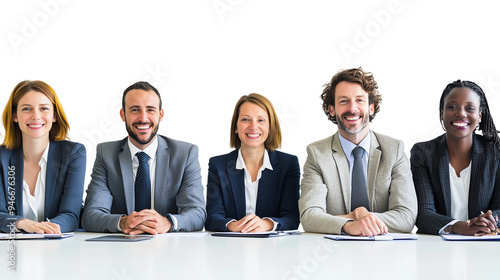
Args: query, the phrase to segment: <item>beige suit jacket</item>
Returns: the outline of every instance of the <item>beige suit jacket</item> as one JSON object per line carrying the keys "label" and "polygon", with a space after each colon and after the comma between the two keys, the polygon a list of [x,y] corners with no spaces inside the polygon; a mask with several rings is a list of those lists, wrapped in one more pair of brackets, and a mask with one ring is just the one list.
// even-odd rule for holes
{"label": "beige suit jacket", "polygon": [[[304,168],[304,174],[301,183],[301,197],[299,201],[300,220],[305,231],[323,233],[340,234],[343,226],[349,219],[335,216],[349,214],[351,207],[351,182],[347,158],[344,153],[337,133],[332,136],[308,145],[307,150],[308,155]],[[410,232],[415,224],[417,213],[417,200],[408,159],[404,152],[403,142],[381,134],[371,132],[371,143],[368,164],[368,195],[371,212],[379,217],[388,227],[390,232]]]}

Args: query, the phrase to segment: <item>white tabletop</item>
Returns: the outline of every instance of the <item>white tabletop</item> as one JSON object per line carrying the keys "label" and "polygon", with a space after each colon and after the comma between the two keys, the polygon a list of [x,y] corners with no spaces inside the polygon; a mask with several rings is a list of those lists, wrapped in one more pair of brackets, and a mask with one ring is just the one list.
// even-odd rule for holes
{"label": "white tabletop", "polygon": [[[89,242],[84,239],[105,235],[96,233],[77,232],[74,237],[60,240],[19,240],[13,244],[8,241],[0,241],[0,279],[160,279],[355,279],[441,279],[498,279],[497,266],[499,262],[500,242],[445,241],[439,236],[420,235],[417,241],[337,241],[326,239],[320,234],[303,233],[303,235],[266,238],[214,237],[206,233],[176,233],[157,236],[150,240],[135,242]],[[16,272],[9,272],[8,254],[11,250],[11,246],[15,246]]]}

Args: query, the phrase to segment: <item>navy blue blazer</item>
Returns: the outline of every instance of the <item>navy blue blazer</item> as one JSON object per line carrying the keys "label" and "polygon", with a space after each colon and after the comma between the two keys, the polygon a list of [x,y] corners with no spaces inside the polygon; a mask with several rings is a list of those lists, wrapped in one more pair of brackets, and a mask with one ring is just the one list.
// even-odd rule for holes
{"label": "navy blue blazer", "polygon": [[[85,147],[81,144],[68,141],[51,141],[48,153],[45,188],[45,200],[44,221],[47,217],[52,222],[58,224],[62,232],[68,232],[73,231],[77,228],[82,205],[83,188],[85,176],[86,162],[86,154]],[[0,231],[6,232],[10,232],[9,225],[17,223],[17,220],[23,218],[23,171],[24,165],[23,152],[22,148],[11,150],[6,149],[5,146],[0,146]]]}
{"label": "navy blue blazer", "polygon": [[[277,151],[269,152],[270,160],[273,170],[264,169],[260,177],[256,205],[256,215],[262,218],[267,217],[279,223],[276,230],[290,230],[297,229],[299,224],[299,213],[298,209],[299,189],[300,169],[297,156],[292,155]],[[227,231],[226,224],[233,219],[238,220],[246,216],[246,202],[245,197],[244,170],[235,169],[238,154],[238,150],[231,151],[231,153],[211,158],[209,162],[209,169],[207,191],[207,217],[205,229],[209,231]]]}
{"label": "navy blue blazer", "polygon": [[[418,214],[416,224],[419,233],[438,234],[440,229],[453,220],[451,216],[451,199],[449,169],[449,157],[445,134],[429,141],[415,144],[411,151],[411,166],[418,202]],[[473,218],[490,209],[495,215],[500,216],[500,158],[495,158],[495,149],[498,154],[498,147],[493,148],[484,137],[474,134],[468,206],[468,212],[469,218]]]}

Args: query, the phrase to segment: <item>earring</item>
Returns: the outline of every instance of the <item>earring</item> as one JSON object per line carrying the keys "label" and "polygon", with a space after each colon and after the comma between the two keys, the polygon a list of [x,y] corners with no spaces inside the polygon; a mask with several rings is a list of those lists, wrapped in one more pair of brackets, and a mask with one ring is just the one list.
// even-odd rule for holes
{"label": "earring", "polygon": [[445,132],[447,131],[444,126],[443,119],[440,120],[442,128]]}

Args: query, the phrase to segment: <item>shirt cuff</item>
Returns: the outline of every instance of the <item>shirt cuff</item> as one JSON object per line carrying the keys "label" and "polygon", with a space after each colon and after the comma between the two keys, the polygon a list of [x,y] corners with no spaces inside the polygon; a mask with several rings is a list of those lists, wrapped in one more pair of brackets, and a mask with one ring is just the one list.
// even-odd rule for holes
{"label": "shirt cuff", "polygon": [[444,229],[448,226],[453,225],[457,222],[458,222],[458,220],[454,220],[450,222],[441,228],[438,233],[441,235],[443,234],[447,234],[448,233],[444,233]]}
{"label": "shirt cuff", "polygon": [[117,232],[123,232],[123,229],[121,229],[120,224],[121,218],[125,216],[123,215],[118,219],[117,228],[116,226]]}
{"label": "shirt cuff", "polygon": [[168,232],[176,232],[178,229],[178,224],[177,220],[175,216],[171,214],[167,214],[166,216],[168,220],[172,223],[172,227],[170,231]]}
{"label": "shirt cuff", "polygon": [[226,226],[226,230],[229,223],[237,221],[236,219],[233,219],[231,220],[228,222],[227,222],[225,226]]}

